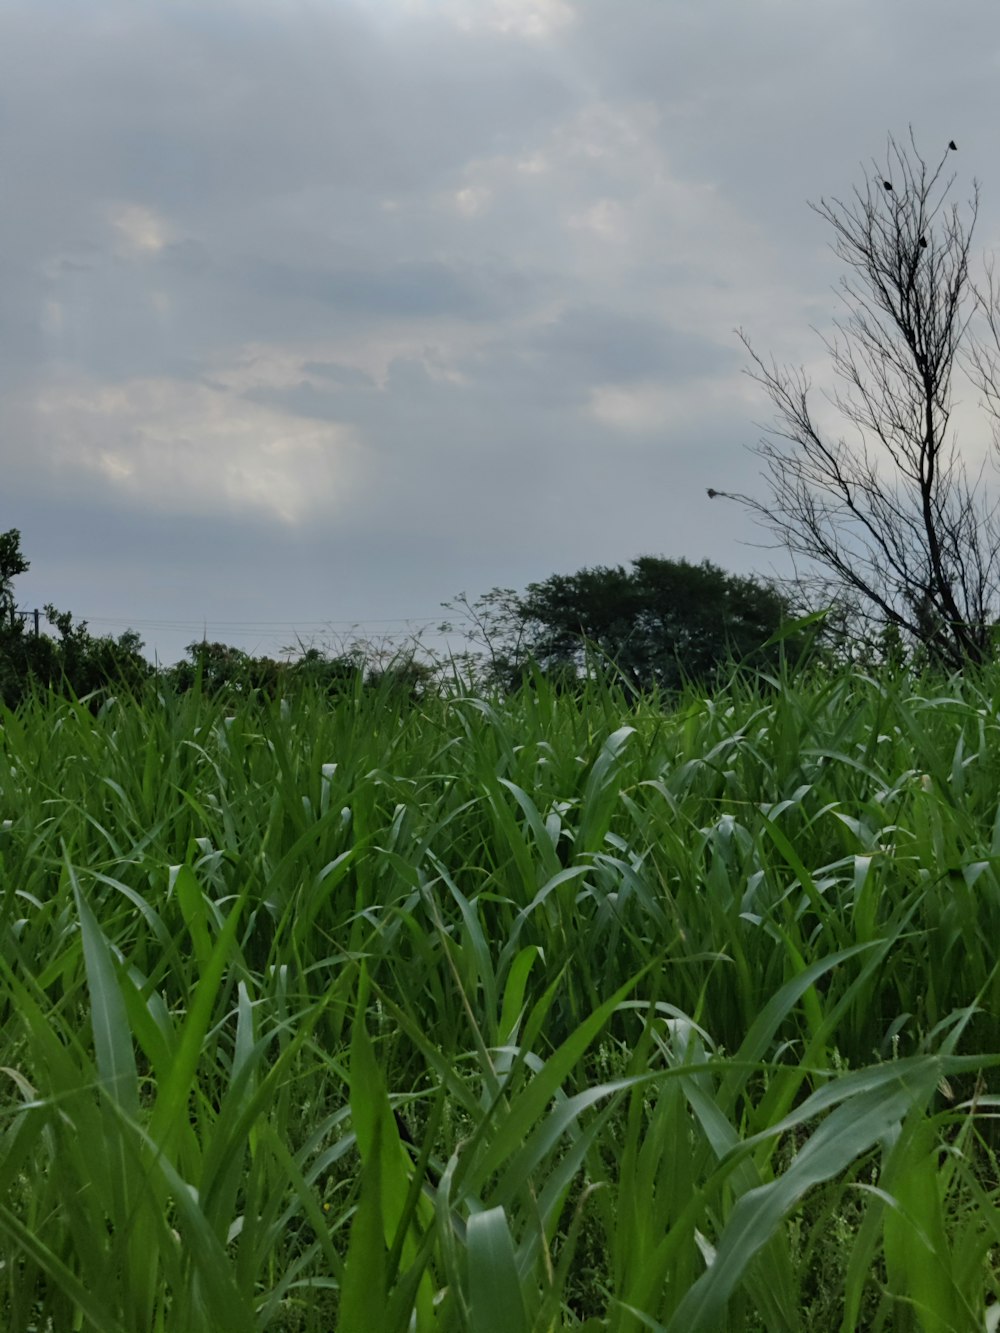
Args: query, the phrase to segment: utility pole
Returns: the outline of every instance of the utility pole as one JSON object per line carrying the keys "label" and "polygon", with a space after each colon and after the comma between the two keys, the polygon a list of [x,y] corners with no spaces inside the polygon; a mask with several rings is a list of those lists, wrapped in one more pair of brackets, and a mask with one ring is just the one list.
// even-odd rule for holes
{"label": "utility pole", "polygon": [[15,616],[19,616],[26,621],[30,614],[33,618],[33,631],[36,638],[40,636],[40,609],[36,607],[31,610],[19,610],[15,608],[11,609],[12,623]]}

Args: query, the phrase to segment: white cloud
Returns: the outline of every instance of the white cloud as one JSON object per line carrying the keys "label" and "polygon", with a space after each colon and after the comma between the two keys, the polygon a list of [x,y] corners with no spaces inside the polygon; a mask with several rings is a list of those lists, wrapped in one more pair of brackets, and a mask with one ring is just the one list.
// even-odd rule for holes
{"label": "white cloud", "polygon": [[626,240],[626,215],[620,204],[613,200],[604,198],[598,201],[583,211],[570,216],[569,223],[572,228],[591,232],[603,240],[618,242]]}
{"label": "white cloud", "polygon": [[553,150],[566,160],[578,159],[589,165],[597,161],[619,165],[624,176],[631,176],[637,168],[657,171],[662,163],[662,151],[656,136],[663,116],[660,110],[647,101],[613,103],[599,99],[586,104],[573,116],[558,127],[553,136]]}
{"label": "white cloud", "polygon": [[454,199],[459,212],[465,217],[470,218],[480,215],[487,210],[492,198],[492,193],[490,189],[484,186],[466,186],[456,192]]}
{"label": "white cloud", "polygon": [[626,433],[643,432],[668,424],[671,399],[671,392],[665,385],[647,384],[625,386],[617,385],[597,386],[591,392],[589,410],[592,416],[606,426]]}
{"label": "white cloud", "polygon": [[756,402],[753,383],[745,376],[737,373],[708,379],[700,378],[669,384],[653,381],[627,385],[617,384],[599,385],[590,390],[587,413],[602,424],[625,436],[664,432],[676,439],[713,416],[746,411],[748,404]]}
{"label": "white cloud", "polygon": [[336,423],[308,421],[249,402],[222,389],[164,379],[137,379],[112,388],[86,383],[47,388],[35,402],[35,417],[40,423],[44,457],[54,471],[87,475],[102,482],[125,501],[156,511],[211,514],[259,513],[292,524],[318,512],[335,514],[355,494],[360,476],[358,443],[352,429]]}
{"label": "white cloud", "polygon": [[135,204],[118,205],[112,212],[111,221],[118,238],[120,248],[126,253],[135,256],[150,256],[158,254],[170,240],[170,230],[166,221],[150,208]]}
{"label": "white cloud", "polygon": [[485,15],[480,21],[499,32],[525,38],[538,39],[548,38],[571,23],[574,17],[573,8],[563,0],[484,0],[478,0],[477,6]]}
{"label": "white cloud", "polygon": [[523,175],[543,175],[550,170],[550,164],[544,153],[537,151],[516,160],[516,170]]}
{"label": "white cloud", "polygon": [[575,17],[573,6],[565,0],[403,0],[404,11],[423,17],[441,12],[463,31],[488,30],[507,36],[531,40],[547,40],[571,24]]}

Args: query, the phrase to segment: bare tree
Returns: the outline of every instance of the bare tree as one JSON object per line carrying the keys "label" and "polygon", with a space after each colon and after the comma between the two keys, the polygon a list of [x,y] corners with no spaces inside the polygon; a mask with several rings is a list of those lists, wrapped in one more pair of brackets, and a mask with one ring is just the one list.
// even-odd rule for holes
{"label": "bare tree", "polygon": [[443,604],[443,608],[461,617],[459,622],[446,621],[438,626],[441,633],[461,632],[474,649],[456,658],[457,663],[469,673],[471,680],[490,686],[510,687],[525,670],[530,656],[528,642],[529,617],[523,608],[522,600],[514,589],[496,587],[472,601],[464,591]]}
{"label": "bare tree", "polygon": [[[747,373],[761,384],[777,409],[776,420],[756,447],[770,495],[766,500],[718,492],[745,505],[813,575],[813,582],[853,603],[868,621],[893,627],[948,667],[985,660],[992,652],[994,622],[1000,613],[1000,528],[996,504],[984,492],[982,471],[971,478],[957,448],[951,421],[953,373],[963,368],[984,393],[985,404],[1000,421],[1000,317],[995,284],[977,292],[969,276],[969,253],[980,199],[975,181],[966,210],[949,200],[955,177],[944,172],[954,140],[932,167],[918,153],[911,131],[908,144],[889,138],[885,165],[875,163],[849,200],[822,200],[810,207],[834,229],[833,250],[848,268],[840,289],[848,313],[825,343],[838,384],[824,396],[847,424],[851,437],[830,436],[818,422],[810,401],[811,382],[803,371],[765,362],[739,332],[753,362]],[[978,308],[986,312],[998,355],[972,335],[968,321]]]}

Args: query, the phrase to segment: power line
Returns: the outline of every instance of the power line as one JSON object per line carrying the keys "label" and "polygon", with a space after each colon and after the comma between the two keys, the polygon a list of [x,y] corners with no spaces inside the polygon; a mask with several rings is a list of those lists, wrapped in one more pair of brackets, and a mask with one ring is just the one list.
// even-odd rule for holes
{"label": "power line", "polygon": [[234,621],[222,620],[209,616],[183,620],[110,617],[84,615],[75,618],[86,620],[88,624],[122,625],[138,627],[174,628],[184,629],[200,627],[206,625],[224,629],[269,630],[320,628],[342,626],[350,628],[384,624],[396,624],[404,626],[441,623],[441,616],[302,620],[264,620],[260,621],[244,620]]}

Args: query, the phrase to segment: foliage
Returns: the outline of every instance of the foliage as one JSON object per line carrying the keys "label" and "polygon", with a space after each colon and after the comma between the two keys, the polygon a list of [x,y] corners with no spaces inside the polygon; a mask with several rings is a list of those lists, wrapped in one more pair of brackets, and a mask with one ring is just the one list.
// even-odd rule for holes
{"label": "foliage", "polygon": [[[749,374],[762,386],[777,410],[776,423],[757,447],[768,493],[764,499],[712,490],[708,494],[740,501],[800,561],[804,584],[825,604],[834,596],[854,602],[864,619],[895,628],[929,660],[953,668],[990,659],[994,650],[994,627],[1000,616],[1000,517],[994,500],[960,455],[952,425],[953,377],[967,371],[997,423],[1000,302],[992,281],[983,295],[970,277],[969,259],[978,203],[976,184],[966,213],[948,199],[956,178],[945,171],[955,147],[952,141],[936,165],[927,165],[910,136],[909,146],[890,137],[885,164],[873,163],[850,200],[822,200],[812,208],[833,228],[833,249],[848,271],[840,286],[848,315],[825,344],[838,386],[825,395],[846,426],[846,436],[831,432],[812,407],[811,382],[804,372],[764,361],[740,333],[753,361]],[[969,316],[985,313],[986,338],[980,337]]]}
{"label": "foliage", "polygon": [[818,671],[679,696],[669,713],[596,682],[570,700],[545,684],[496,700],[428,695],[416,709],[399,692],[302,690],[284,699],[156,689],[106,702],[97,715],[74,701],[37,696],[0,718],[0,1066],[9,1094],[0,1130],[0,1327],[128,1333],[326,1333],[335,1327],[473,1333],[528,1330],[880,1330],[983,1333],[998,1299],[1000,1184],[995,1156],[1000,978],[993,945],[1000,929],[1000,671],[950,680]]}
{"label": "foliage", "polygon": [[4,533],[0,533],[0,629],[15,625],[17,619],[16,604],[13,594],[13,582],[16,577],[28,571],[30,564],[24,557],[20,549],[20,534],[15,528]]}
{"label": "foliage", "polygon": [[[59,637],[30,634],[16,608],[12,581],[30,567],[20,551],[20,533],[15,529],[0,535],[0,702],[12,708],[38,689],[95,699],[108,691],[139,689],[156,674],[142,652],[142,640],[131,629],[116,637],[91,635],[86,621],[75,621],[72,615],[47,604],[44,615]],[[205,694],[241,697],[257,691],[271,698],[303,687],[319,689],[332,696],[350,694],[360,687],[393,692],[415,699],[433,686],[433,668],[419,659],[414,649],[406,651],[357,642],[332,655],[314,647],[304,648],[293,661],[281,662],[266,656],[253,656],[231,645],[204,640],[187,645],[188,658],[158,673],[164,686],[182,692],[196,688]]]}
{"label": "foliage", "polygon": [[571,576],[556,575],[529,587],[520,607],[533,628],[528,640],[531,653],[545,669],[582,666],[588,646],[613,664],[625,681],[638,690],[661,689],[676,690],[688,682],[709,683],[733,661],[751,657],[756,666],[777,664],[778,648],[762,651],[762,646],[775,635],[788,615],[788,603],[778,591],[755,578],[732,575],[707,561],[698,564],[643,555],[632,561],[630,572],[621,567],[584,569]]}
{"label": "foliage", "polygon": [[676,691],[688,682],[708,684],[735,661],[748,660],[757,667],[777,665],[781,650],[777,642],[764,646],[779,632],[790,611],[788,600],[774,587],[758,579],[729,574],[706,560],[699,564],[644,555],[632,561],[630,566],[585,568],[572,575],[553,575],[544,581],[530,584],[522,597],[507,589],[495,589],[472,604],[464,595],[447,605],[465,614],[468,636],[486,650],[486,679],[509,688],[529,676],[532,662],[555,681],[574,684],[589,670],[615,673],[629,689]]}
{"label": "foliage", "polygon": [[59,632],[53,656],[55,669],[44,673],[33,663],[31,667],[32,674],[53,688],[67,687],[79,698],[108,687],[136,690],[152,675],[152,669],[142,653],[142,640],[135,631],[128,630],[117,637],[91,635],[86,621],[74,622],[71,613],[59,611],[50,604],[45,607],[46,618]]}
{"label": "foliage", "polygon": [[458,616],[458,621],[447,621],[438,626],[441,633],[461,632],[475,649],[456,658],[455,667],[460,673],[488,688],[514,688],[523,678],[529,662],[527,642],[528,623],[521,599],[515,589],[496,587],[472,600],[464,591],[441,605]]}
{"label": "foliage", "polygon": [[381,662],[369,661],[360,647],[331,656],[314,647],[309,648],[291,662],[280,662],[268,657],[256,657],[224,643],[201,641],[187,645],[189,660],[180,662],[162,674],[172,688],[182,692],[196,688],[208,695],[220,694],[238,697],[258,692],[272,699],[303,688],[321,692],[332,698],[352,694],[361,689],[396,692],[414,699],[432,686],[433,669],[407,652]]}
{"label": "foliage", "polygon": [[71,693],[79,699],[105,689],[138,690],[153,672],[142,653],[142,640],[131,630],[117,637],[91,635],[85,622],[74,623],[72,615],[47,604],[45,611],[47,620],[58,632],[58,638],[29,633],[17,611],[13,593],[13,579],[31,567],[20,552],[20,534],[15,528],[0,535],[0,702],[12,708],[37,688]]}
{"label": "foliage", "polygon": [[287,669],[286,676],[294,682],[307,684],[332,695],[352,693],[364,675],[365,661],[360,653],[348,651],[331,656],[314,647],[309,647]]}
{"label": "foliage", "polygon": [[186,649],[189,660],[182,660],[166,670],[163,675],[173,688],[183,692],[197,687],[209,695],[230,691],[238,694],[258,690],[270,696],[275,695],[282,669],[281,664],[269,657],[254,657],[239,649],[223,643],[203,640],[190,643]]}

